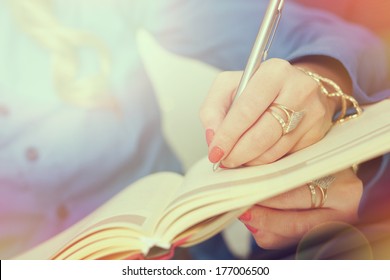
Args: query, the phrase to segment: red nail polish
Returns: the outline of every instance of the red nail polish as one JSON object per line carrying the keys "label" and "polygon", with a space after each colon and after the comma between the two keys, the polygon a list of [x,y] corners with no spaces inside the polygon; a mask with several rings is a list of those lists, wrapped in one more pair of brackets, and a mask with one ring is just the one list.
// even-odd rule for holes
{"label": "red nail polish", "polygon": [[259,232],[257,231],[259,230],[249,225],[246,225],[245,223],[245,225],[250,232],[255,234],[255,233]]}
{"label": "red nail polish", "polygon": [[208,147],[212,141],[212,140],[214,136],[214,130],[212,129],[207,129],[206,132],[206,140]]}
{"label": "red nail polish", "polygon": [[224,154],[224,152],[220,147],[216,146],[214,147],[213,147],[209,154],[209,159],[212,163],[216,163],[220,161],[222,158]]}
{"label": "red nail polish", "polygon": [[246,212],[242,214],[239,218],[241,221],[247,222],[251,220],[251,213],[250,211],[246,211]]}

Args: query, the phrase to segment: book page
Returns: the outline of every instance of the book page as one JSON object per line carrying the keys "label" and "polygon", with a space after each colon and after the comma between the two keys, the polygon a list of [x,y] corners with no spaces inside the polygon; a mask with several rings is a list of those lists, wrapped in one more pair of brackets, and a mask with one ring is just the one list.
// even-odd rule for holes
{"label": "book page", "polygon": [[69,259],[78,260],[95,258],[104,258],[103,252],[110,255],[127,252],[130,256],[131,252],[136,251],[140,252],[143,248],[143,244],[140,241],[141,236],[139,232],[132,232],[127,228],[108,228],[94,233],[76,241],[72,242],[64,247],[61,251],[55,254],[51,259],[61,259],[59,260]]}
{"label": "book page", "polygon": [[330,131],[322,140],[315,144],[285,157],[273,163],[266,165],[233,169],[220,169],[214,173],[212,170],[212,165],[206,157],[196,164],[185,176],[184,182],[176,201],[183,199],[187,196],[191,198],[196,194],[204,195],[201,189],[205,188],[208,196],[208,190],[221,188],[225,190],[226,183],[235,185],[235,182],[243,183],[243,180],[254,179],[258,181],[262,181],[290,174],[299,171],[306,166],[312,166],[310,175],[302,176],[305,180],[298,180],[301,182],[309,181],[366,160],[385,153],[390,150],[390,139],[388,135],[390,128],[390,119],[389,115],[390,107],[390,100],[384,100],[382,102],[366,107],[362,115],[357,118],[344,123],[335,125]]}
{"label": "book page", "polygon": [[315,144],[270,164],[260,166],[240,168],[228,170],[221,169],[216,172],[212,172],[212,164],[205,158],[196,164],[186,175],[183,185],[175,199],[168,207],[158,229],[162,235],[169,230],[173,224],[183,227],[189,227],[204,220],[229,210],[247,206],[302,185],[312,180],[320,178],[390,151],[390,119],[388,113],[390,109],[390,101],[386,100],[367,107],[361,116],[345,123],[335,125],[327,135],[322,140]]}
{"label": "book page", "polygon": [[[134,183],[115,196],[102,206],[85,218],[73,226],[56,236],[33,249],[17,257],[19,259],[47,259],[56,255],[62,248],[70,243],[75,243],[80,242],[77,246],[73,245],[71,251],[64,253],[64,257],[74,253],[83,247],[84,243],[106,245],[98,242],[99,234],[91,235],[93,233],[98,233],[108,229],[115,228],[122,229],[127,227],[127,236],[132,235],[138,239],[140,236],[151,235],[151,230],[158,216],[169,202],[181,183],[183,179],[182,175],[165,172],[150,175]],[[78,251],[77,256],[86,254]],[[93,249],[89,248],[89,253]],[[102,248],[94,248],[99,250]]]}
{"label": "book page", "polygon": [[[313,145],[270,164],[260,166],[212,171],[212,165],[206,157],[193,166],[183,179],[180,175],[169,173],[161,173],[145,177],[122,192],[82,221],[31,253],[18,257],[24,259],[36,259],[49,258],[75,237],[90,230],[105,229],[109,225],[113,227],[121,227],[125,225],[146,234],[141,243],[145,246],[143,253],[147,253],[149,249],[156,245],[162,248],[169,247],[169,241],[189,229],[209,219],[236,210],[251,206],[257,202],[304,184],[309,181],[325,176],[390,151],[390,119],[388,115],[390,108],[390,101],[386,100],[368,107],[359,118],[334,126],[324,139]],[[228,220],[224,220],[213,228],[212,223],[207,223],[206,236],[219,231]],[[116,255],[116,251],[105,245],[98,249]],[[203,240],[200,230],[196,236],[195,240]],[[99,255],[91,250],[88,254]],[[77,249],[73,254],[81,254]],[[155,235],[151,236],[155,228]]]}

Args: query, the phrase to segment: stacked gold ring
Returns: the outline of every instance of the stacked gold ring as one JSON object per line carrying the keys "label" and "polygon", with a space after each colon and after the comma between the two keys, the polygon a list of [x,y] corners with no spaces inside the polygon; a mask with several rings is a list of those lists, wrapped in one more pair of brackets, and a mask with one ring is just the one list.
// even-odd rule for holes
{"label": "stacked gold ring", "polygon": [[[304,111],[295,111],[283,105],[276,103],[272,103],[268,110],[272,115],[280,124],[282,128],[283,134],[284,135],[294,130],[298,125],[302,119],[304,115]],[[286,119],[281,116],[280,112],[283,112],[286,118]]]}
{"label": "stacked gold ring", "polygon": [[[327,194],[329,186],[332,184],[335,179],[335,177],[331,175],[324,177],[313,181],[308,184],[308,186],[311,196],[311,208],[319,208],[323,207],[327,199]],[[321,197],[319,201],[317,201],[317,189],[321,192]]]}

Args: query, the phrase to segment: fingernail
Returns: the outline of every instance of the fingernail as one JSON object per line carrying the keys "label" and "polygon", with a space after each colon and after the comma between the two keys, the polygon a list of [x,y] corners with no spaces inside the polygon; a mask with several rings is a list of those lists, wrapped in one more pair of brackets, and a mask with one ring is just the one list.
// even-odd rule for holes
{"label": "fingernail", "polygon": [[212,141],[212,140],[214,136],[214,130],[212,129],[207,129],[206,132],[206,140],[208,147]]}
{"label": "fingernail", "polygon": [[216,163],[220,161],[222,158],[224,154],[224,152],[220,147],[216,146],[214,147],[213,147],[209,154],[209,159],[212,163]]}
{"label": "fingernail", "polygon": [[246,212],[242,214],[239,218],[241,221],[247,222],[251,220],[251,211],[246,211]]}
{"label": "fingernail", "polygon": [[246,225],[245,223],[245,225],[250,232],[255,234],[255,233],[259,232],[257,231],[259,230],[249,225]]}

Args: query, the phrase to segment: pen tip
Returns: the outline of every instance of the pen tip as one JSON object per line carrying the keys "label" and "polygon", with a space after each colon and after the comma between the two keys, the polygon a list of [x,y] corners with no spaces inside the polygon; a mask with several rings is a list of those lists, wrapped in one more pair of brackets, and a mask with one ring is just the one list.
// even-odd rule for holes
{"label": "pen tip", "polygon": [[219,169],[220,165],[220,162],[216,162],[218,163],[214,163],[213,166],[213,172],[215,172]]}

